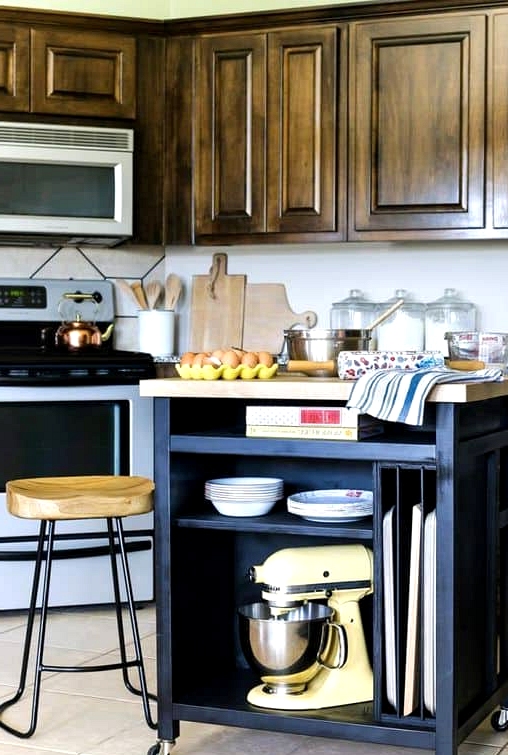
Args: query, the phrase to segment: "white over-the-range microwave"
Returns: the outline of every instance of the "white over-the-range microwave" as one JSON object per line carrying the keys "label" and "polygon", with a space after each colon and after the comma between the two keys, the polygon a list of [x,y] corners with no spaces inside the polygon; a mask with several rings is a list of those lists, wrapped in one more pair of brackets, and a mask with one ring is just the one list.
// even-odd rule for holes
{"label": "white over-the-range microwave", "polygon": [[134,135],[132,129],[0,121],[0,242],[32,245],[92,244],[112,247],[133,235],[133,161]]}

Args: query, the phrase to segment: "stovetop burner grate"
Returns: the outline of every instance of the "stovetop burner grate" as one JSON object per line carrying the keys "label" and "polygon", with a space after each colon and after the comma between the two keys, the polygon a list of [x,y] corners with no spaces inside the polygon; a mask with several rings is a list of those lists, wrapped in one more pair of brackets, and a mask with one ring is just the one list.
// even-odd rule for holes
{"label": "stovetop burner grate", "polygon": [[22,385],[37,384],[136,384],[139,380],[155,377],[155,367],[153,359],[150,354],[117,350],[102,350],[100,347],[96,349],[84,349],[74,352],[63,350],[49,350],[38,348],[0,349],[0,384],[18,384]]}

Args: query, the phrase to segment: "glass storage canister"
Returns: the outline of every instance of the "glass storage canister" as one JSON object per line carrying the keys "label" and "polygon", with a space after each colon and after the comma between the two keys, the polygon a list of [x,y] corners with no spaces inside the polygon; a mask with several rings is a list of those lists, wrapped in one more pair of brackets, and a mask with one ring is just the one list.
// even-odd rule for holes
{"label": "glass storage canister", "polygon": [[445,338],[446,332],[467,332],[476,330],[477,309],[473,303],[462,300],[455,288],[445,288],[444,295],[433,302],[427,304],[425,318],[425,349],[441,351],[446,358],[448,354],[448,342]]}
{"label": "glass storage canister", "polygon": [[348,297],[332,304],[332,308],[330,314],[330,329],[346,329],[359,330],[368,329],[371,322],[375,319],[377,307],[377,304],[368,300],[359,289],[351,289]]}
{"label": "glass storage canister", "polygon": [[413,300],[406,289],[396,289],[394,297],[380,307],[379,312],[385,311],[399,299],[404,299],[404,304],[398,309],[386,320],[377,327],[377,348],[381,351],[399,350],[404,351],[420,351],[424,350],[425,334],[425,304]]}
{"label": "glass storage canister", "polygon": [[[332,304],[332,308],[330,312],[330,328],[333,330],[362,330],[369,329],[376,316],[377,310],[377,303],[368,300],[364,295],[361,290],[355,288],[350,290],[348,297]],[[376,338],[377,332],[373,331],[370,346],[370,350],[375,349],[377,342]]]}

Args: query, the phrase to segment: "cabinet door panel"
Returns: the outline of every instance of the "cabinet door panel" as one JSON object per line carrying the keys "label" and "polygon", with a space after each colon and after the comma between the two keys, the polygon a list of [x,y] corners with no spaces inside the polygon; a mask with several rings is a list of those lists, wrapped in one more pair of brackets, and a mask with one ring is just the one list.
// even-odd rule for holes
{"label": "cabinet door panel", "polygon": [[335,187],[336,145],[335,141],[336,105],[336,29],[325,29],[270,33],[268,48],[268,127],[267,191],[268,195],[267,230],[277,232],[299,232],[333,231],[336,227]]}
{"label": "cabinet door panel", "polygon": [[32,112],[119,118],[133,118],[135,114],[136,48],[135,39],[124,35],[96,32],[38,29],[32,31]]}
{"label": "cabinet door panel", "polygon": [[27,28],[17,27],[11,24],[0,24],[0,110],[19,112],[29,112],[29,32]]}
{"label": "cabinet door panel", "polygon": [[493,176],[493,222],[495,228],[508,228],[508,222],[508,14],[494,15],[493,85],[492,92],[493,101],[492,116],[493,121],[492,136]]}
{"label": "cabinet door panel", "polygon": [[355,71],[352,93],[353,111],[352,157],[350,179],[354,192],[351,238],[366,230],[408,230],[466,228],[484,227],[484,205],[485,19],[481,16],[435,17],[357,25],[353,62]]}
{"label": "cabinet door panel", "polygon": [[265,162],[266,64],[266,35],[234,36],[205,38],[199,43],[197,72],[198,86],[197,113],[198,134],[197,157],[196,234],[225,233],[252,233],[265,231],[265,199],[264,184]]}

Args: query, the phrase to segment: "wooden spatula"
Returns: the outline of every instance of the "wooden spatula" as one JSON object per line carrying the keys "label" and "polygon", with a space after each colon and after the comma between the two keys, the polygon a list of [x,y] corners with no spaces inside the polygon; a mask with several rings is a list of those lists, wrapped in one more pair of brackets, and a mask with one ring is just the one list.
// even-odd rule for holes
{"label": "wooden spatula", "polygon": [[134,281],[136,282],[131,283],[131,287],[136,297],[140,309],[148,309],[148,304],[142,286],[140,282]]}
{"label": "wooden spatula", "polygon": [[149,309],[155,309],[160,298],[162,294],[162,286],[160,282],[155,280],[147,282],[145,289],[147,303]]}
{"label": "wooden spatula", "polygon": [[167,277],[165,284],[165,309],[174,310],[176,306],[180,296],[182,288],[182,284],[180,279],[175,273],[170,273]]}
{"label": "wooden spatula", "polygon": [[117,279],[116,283],[119,289],[128,297],[129,301],[133,304],[138,308],[139,307],[139,303],[136,295],[130,284],[125,280],[121,279]]}

